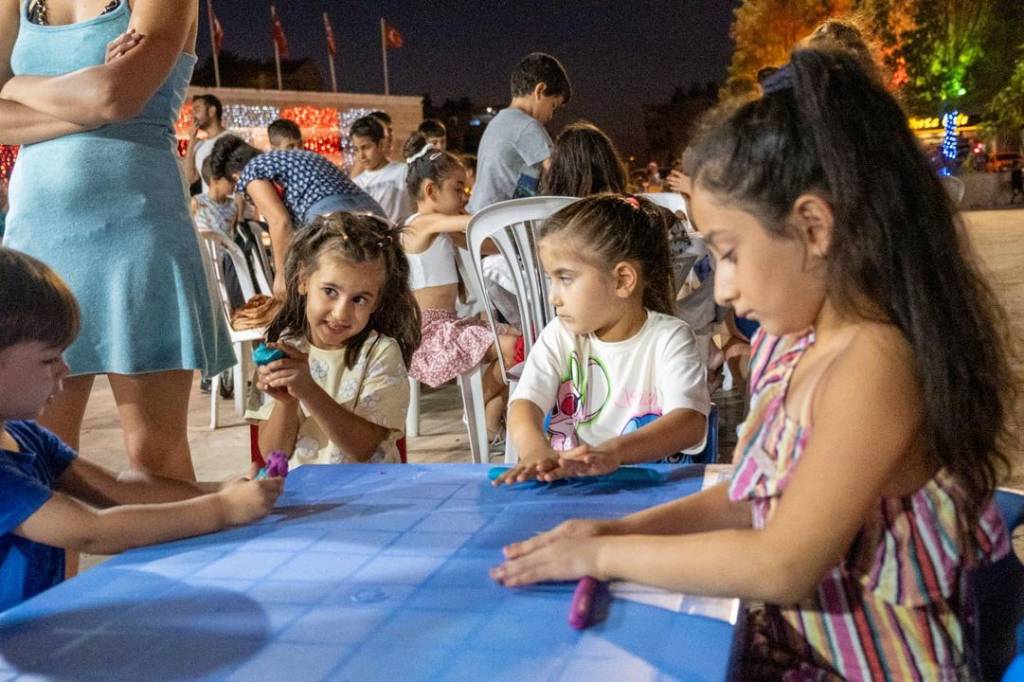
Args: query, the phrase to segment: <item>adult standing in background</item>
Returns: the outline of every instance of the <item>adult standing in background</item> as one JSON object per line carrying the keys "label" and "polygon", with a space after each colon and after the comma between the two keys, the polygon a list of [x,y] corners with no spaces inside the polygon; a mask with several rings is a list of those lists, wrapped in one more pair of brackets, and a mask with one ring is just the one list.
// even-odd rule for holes
{"label": "adult standing in background", "polygon": [[[192,111],[193,121],[190,130],[189,142],[184,161],[185,175],[190,187],[201,181],[204,194],[208,190],[208,186],[202,175],[202,165],[209,156],[217,139],[227,132],[222,123],[223,115],[223,105],[219,98],[211,94],[200,94],[192,98]],[[206,133],[204,138],[199,138],[199,131]]]}
{"label": "adult standing in background", "polygon": [[185,189],[175,149],[173,126],[196,60],[197,0],[0,0],[0,143],[23,145],[11,181],[6,246],[28,253],[50,265],[66,280],[82,307],[82,334],[64,353],[71,373],[40,421],[77,450],[83,416],[96,374],[108,374],[124,432],[129,460],[133,468],[180,479],[195,479],[187,437],[188,398],[195,369],[211,375],[233,365],[234,358],[223,317],[214,310],[196,236],[188,214]]}

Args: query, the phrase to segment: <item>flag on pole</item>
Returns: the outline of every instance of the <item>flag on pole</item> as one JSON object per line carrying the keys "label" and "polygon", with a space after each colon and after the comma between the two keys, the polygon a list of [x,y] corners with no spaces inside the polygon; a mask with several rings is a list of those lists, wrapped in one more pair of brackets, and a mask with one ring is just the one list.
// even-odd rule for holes
{"label": "flag on pole", "polygon": [[335,57],[337,52],[336,46],[331,25],[326,12],[323,16],[324,20],[327,46],[330,56]]}
{"label": "flag on pole", "polygon": [[212,4],[210,9],[212,18],[213,30],[213,45],[215,52],[219,55],[222,50],[224,38],[224,32],[218,17],[214,13],[213,15]]}
{"label": "flag on pole", "polygon": [[283,27],[277,14],[274,5],[271,5],[273,40],[281,57],[288,57],[288,43],[284,32]]}
{"label": "flag on pole", "polygon": [[387,48],[396,49],[402,48],[404,44],[404,40],[398,29],[386,21],[384,23],[385,29],[384,33],[385,37],[385,43]]}

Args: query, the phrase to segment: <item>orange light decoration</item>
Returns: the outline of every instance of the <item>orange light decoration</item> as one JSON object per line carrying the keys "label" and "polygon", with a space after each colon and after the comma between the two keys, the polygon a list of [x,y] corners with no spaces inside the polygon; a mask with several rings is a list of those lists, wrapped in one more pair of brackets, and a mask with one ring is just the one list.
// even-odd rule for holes
{"label": "orange light decoration", "polygon": [[281,109],[280,117],[294,121],[302,129],[331,128],[336,129],[338,125],[338,111],[333,108],[324,108],[308,106],[298,106]]}
{"label": "orange light decoration", "polygon": [[0,178],[5,180],[9,179],[20,147],[16,145],[0,145]]}

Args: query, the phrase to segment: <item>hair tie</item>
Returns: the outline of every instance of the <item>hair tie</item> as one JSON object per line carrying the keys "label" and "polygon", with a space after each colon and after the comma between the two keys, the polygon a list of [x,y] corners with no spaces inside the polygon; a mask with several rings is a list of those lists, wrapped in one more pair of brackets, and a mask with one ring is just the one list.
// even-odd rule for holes
{"label": "hair tie", "polygon": [[417,153],[406,159],[407,164],[411,164],[424,156],[430,151],[436,148],[431,144],[425,144]]}
{"label": "hair tie", "polygon": [[630,205],[635,209],[640,210],[640,205],[639,201],[636,196],[631,195],[629,196],[623,197],[624,201]]}
{"label": "hair tie", "polygon": [[770,75],[764,78],[760,83],[764,95],[766,96],[782,90],[791,89],[793,86],[793,71],[791,65],[788,63]]}

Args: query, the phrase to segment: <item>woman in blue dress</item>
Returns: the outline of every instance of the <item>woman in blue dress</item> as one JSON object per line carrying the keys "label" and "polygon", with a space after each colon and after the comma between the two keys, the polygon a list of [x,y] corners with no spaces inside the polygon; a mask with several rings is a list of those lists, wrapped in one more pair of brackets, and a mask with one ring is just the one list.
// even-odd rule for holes
{"label": "woman in blue dress", "polygon": [[233,365],[234,357],[224,321],[213,305],[197,241],[187,210],[186,193],[174,149],[173,126],[195,63],[198,0],[0,0],[0,143],[23,145],[11,180],[5,245],[33,255],[53,267],[69,284],[83,309],[83,332],[65,354],[72,373],[40,421],[77,450],[83,415],[96,374],[108,374],[122,424],[130,463],[135,468],[176,478],[195,479],[187,439],[188,398],[195,369],[211,375]]}

